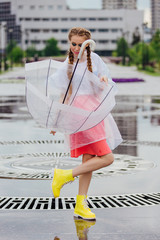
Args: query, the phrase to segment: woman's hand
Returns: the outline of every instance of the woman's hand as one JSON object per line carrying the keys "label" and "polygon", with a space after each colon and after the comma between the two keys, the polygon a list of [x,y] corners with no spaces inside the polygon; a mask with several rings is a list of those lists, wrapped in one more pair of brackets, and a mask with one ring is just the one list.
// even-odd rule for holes
{"label": "woman's hand", "polygon": [[51,130],[50,133],[51,134],[55,135],[56,132]]}
{"label": "woman's hand", "polygon": [[104,75],[105,76],[101,76],[100,79],[101,83],[103,80],[107,85],[108,83],[108,78]]}

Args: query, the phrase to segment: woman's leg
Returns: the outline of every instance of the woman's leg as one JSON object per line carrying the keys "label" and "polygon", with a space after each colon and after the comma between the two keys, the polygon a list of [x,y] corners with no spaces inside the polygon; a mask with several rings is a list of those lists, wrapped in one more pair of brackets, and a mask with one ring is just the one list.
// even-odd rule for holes
{"label": "woman's leg", "polygon": [[[54,171],[54,175],[52,183],[52,189],[54,197],[59,197],[62,186],[67,183],[70,182],[74,181],[74,177],[89,173],[84,179],[80,180],[80,189],[83,193],[87,192],[89,185],[92,171],[105,167],[109,165],[113,162],[114,158],[112,153],[110,153],[110,154],[99,157],[95,157],[89,158],[89,156],[84,159],[89,159],[83,163],[72,170],[73,169],[68,170],[56,169]],[[84,183],[85,180],[87,180],[87,184],[82,188],[81,187]]]}
{"label": "woman's leg", "polygon": [[[92,171],[90,172],[88,172],[83,174],[79,176],[79,190],[78,194],[81,195],[87,195],[88,190],[90,183],[92,175]],[[83,164],[90,159],[94,157],[93,156],[89,154],[84,154],[82,160],[82,162]]]}
{"label": "woman's leg", "polygon": [[110,154],[99,157],[93,156],[88,154],[84,154],[82,164],[77,167],[73,169],[72,173],[73,177],[78,176],[79,176],[79,195],[77,195],[76,204],[74,212],[74,216],[79,217],[83,218],[81,219],[95,220],[96,218],[95,214],[91,212],[87,205],[86,197],[92,174],[92,171],[105,167],[109,165],[113,162],[114,158],[112,153],[110,153]]}
{"label": "woman's leg", "polygon": [[102,156],[98,157],[98,156],[93,157],[87,161],[86,161],[80,165],[73,169],[72,173],[73,177],[74,177],[94,171],[107,166],[113,163],[114,159],[114,157],[112,153],[109,153],[109,154]]}

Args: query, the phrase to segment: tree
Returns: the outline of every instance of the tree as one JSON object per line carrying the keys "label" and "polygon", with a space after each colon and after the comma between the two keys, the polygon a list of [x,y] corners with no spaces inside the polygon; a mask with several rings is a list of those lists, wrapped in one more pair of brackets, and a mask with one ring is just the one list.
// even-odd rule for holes
{"label": "tree", "polygon": [[145,42],[141,42],[135,45],[130,49],[129,50],[128,52],[130,57],[131,62],[136,64],[137,66],[142,65],[143,69],[144,68],[148,65],[151,64],[149,63],[155,59],[155,52],[153,48],[149,45],[144,43]]}
{"label": "tree", "polygon": [[19,47],[17,46],[13,48],[10,54],[11,58],[12,58],[13,62],[18,63],[22,62],[23,56],[23,50]]}
{"label": "tree", "polygon": [[6,51],[7,55],[10,55],[11,51],[12,53],[13,48],[17,46],[17,45],[16,41],[12,40],[10,40],[9,44],[7,46]]}
{"label": "tree", "polygon": [[28,57],[32,57],[36,54],[38,53],[38,52],[34,46],[31,46],[27,48],[26,51],[26,56]]}
{"label": "tree", "polygon": [[58,41],[56,39],[52,38],[48,40],[46,44],[46,48],[45,46],[44,51],[45,56],[56,56],[60,55],[60,50],[57,45],[58,43]]}
{"label": "tree", "polygon": [[125,65],[126,56],[128,55],[128,44],[126,40],[124,40],[126,39],[122,37],[118,40],[117,44],[117,48],[116,51],[118,56],[122,56],[122,64]]}

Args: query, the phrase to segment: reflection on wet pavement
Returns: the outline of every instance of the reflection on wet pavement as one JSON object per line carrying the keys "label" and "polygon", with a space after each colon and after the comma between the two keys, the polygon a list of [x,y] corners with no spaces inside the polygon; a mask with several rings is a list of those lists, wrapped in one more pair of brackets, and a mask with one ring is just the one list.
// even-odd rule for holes
{"label": "reflection on wet pavement", "polygon": [[95,225],[96,221],[90,221],[79,219],[74,219],[75,224],[76,228],[77,235],[79,240],[85,240],[89,239],[87,237],[90,226],[91,227]]}
{"label": "reflection on wet pavement", "polygon": [[[74,218],[74,221],[76,229],[77,236],[79,240],[87,240],[88,238],[88,236],[89,228],[95,225],[96,221],[89,221],[81,219],[78,219]],[[61,240],[60,238],[56,236],[54,239],[55,240]]]}

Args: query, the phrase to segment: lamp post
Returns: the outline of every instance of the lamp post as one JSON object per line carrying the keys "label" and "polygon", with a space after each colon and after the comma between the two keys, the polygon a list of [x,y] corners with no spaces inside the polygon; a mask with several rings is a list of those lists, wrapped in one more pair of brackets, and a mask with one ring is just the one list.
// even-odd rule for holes
{"label": "lamp post", "polygon": [[25,37],[26,51],[26,63],[29,62],[27,51],[29,44],[28,46],[29,42],[29,32],[27,28],[25,31],[25,36],[27,37]]}
{"label": "lamp post", "polygon": [[0,73],[2,69],[2,27],[0,22]]}
{"label": "lamp post", "polygon": [[[8,29],[9,35],[10,43],[11,47],[10,45],[11,48],[11,52],[12,51],[13,45],[13,29],[11,28]],[[13,64],[12,54],[9,56],[11,56],[11,60],[10,58],[11,61],[10,66],[12,70]]]}
{"label": "lamp post", "polygon": [[5,56],[6,40],[6,22],[1,22],[0,25],[0,70],[5,70]]}
{"label": "lamp post", "polygon": [[145,53],[144,50],[144,34],[145,28],[146,28],[148,23],[146,22],[147,23],[143,23],[142,26],[142,69],[144,70],[145,69],[146,59]]}
{"label": "lamp post", "polygon": [[123,45],[122,43],[122,64],[125,65],[126,63],[126,54],[127,56],[126,52],[127,54],[126,49],[127,51],[127,45],[128,41],[126,41],[125,36],[126,35],[127,35],[127,39],[128,39],[129,31],[125,31],[127,32],[122,32],[123,43],[122,41]]}

